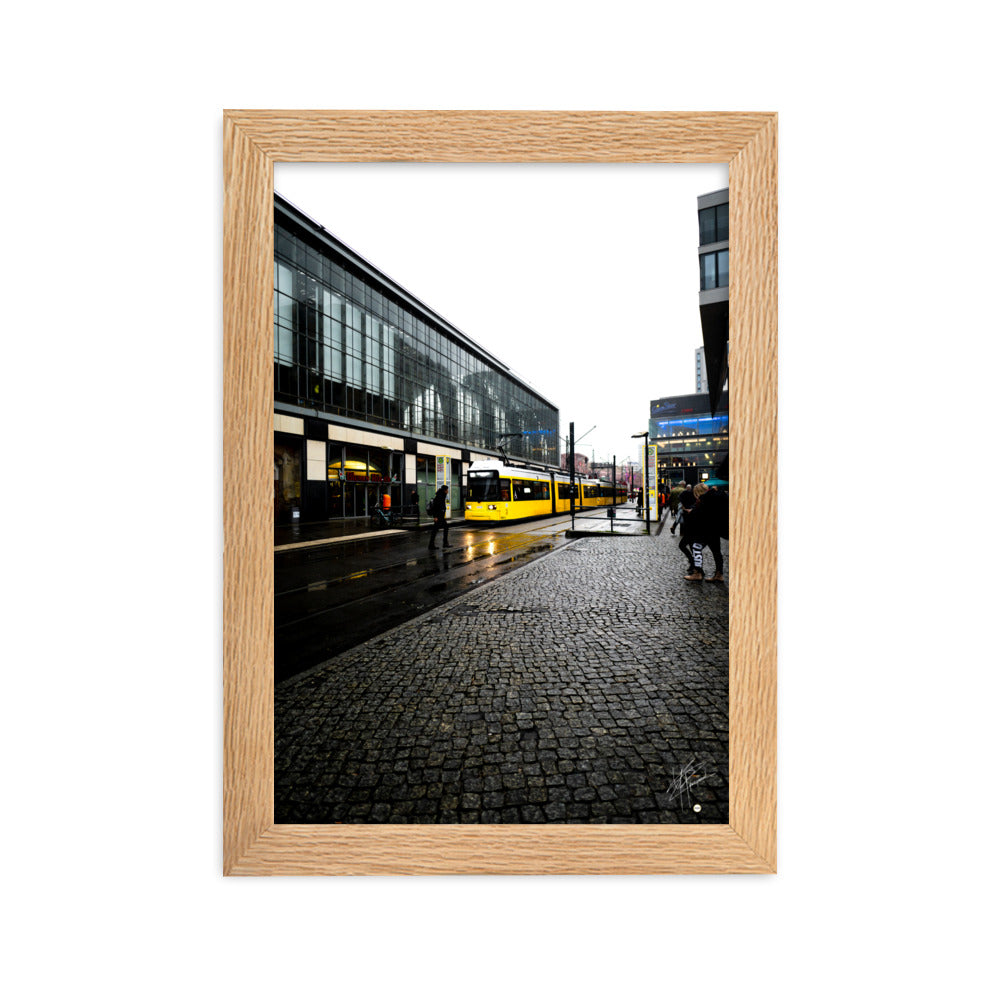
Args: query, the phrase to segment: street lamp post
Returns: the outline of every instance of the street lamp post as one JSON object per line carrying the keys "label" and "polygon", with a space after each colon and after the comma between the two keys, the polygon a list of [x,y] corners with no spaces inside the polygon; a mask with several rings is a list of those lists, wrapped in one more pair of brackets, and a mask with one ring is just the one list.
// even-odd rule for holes
{"label": "street lamp post", "polygon": [[649,514],[650,504],[650,498],[648,494],[648,431],[630,436],[633,438],[644,438],[643,457],[643,479],[642,488],[645,495],[644,497],[646,514],[646,528],[647,536],[650,532],[650,518]]}

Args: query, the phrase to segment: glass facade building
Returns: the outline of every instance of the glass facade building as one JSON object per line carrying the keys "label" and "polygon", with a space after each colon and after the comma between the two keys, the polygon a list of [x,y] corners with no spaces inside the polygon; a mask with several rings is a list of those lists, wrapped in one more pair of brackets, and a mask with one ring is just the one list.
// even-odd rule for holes
{"label": "glass facade building", "polygon": [[694,484],[716,476],[727,479],[729,439],[728,392],[723,392],[713,413],[707,394],[695,394],[662,398],[650,402],[649,441],[657,446],[658,488],[682,481]]}
{"label": "glass facade building", "polygon": [[559,463],[559,411],[489,353],[281,197],[276,194],[274,260],[274,365],[276,522],[366,516],[374,503],[422,507],[427,490],[433,486],[433,459],[443,455],[452,461],[452,507],[458,507],[464,470],[474,458],[497,457],[501,444],[510,456],[554,466]]}

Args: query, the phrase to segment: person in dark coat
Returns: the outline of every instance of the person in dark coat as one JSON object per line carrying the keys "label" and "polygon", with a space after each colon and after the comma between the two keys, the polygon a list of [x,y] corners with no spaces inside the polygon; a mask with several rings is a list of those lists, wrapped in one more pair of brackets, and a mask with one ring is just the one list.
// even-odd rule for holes
{"label": "person in dark coat", "polygon": [[691,544],[693,540],[686,531],[685,519],[688,513],[694,510],[697,500],[691,486],[684,484],[684,488],[678,497],[677,522],[680,526],[680,536],[678,548],[684,554],[688,561],[688,572],[692,573],[695,567]]}
{"label": "person in dark coat", "polygon": [[700,484],[693,490],[698,500],[690,514],[685,514],[683,530],[690,538],[694,567],[685,579],[691,581],[700,581],[704,579],[703,566],[703,551],[706,546],[711,550],[715,564],[715,575],[711,579],[715,581],[723,581],[723,562],[721,550],[721,537],[728,535],[728,502],[726,496],[715,489]]}
{"label": "person in dark coat", "polygon": [[670,530],[672,535],[681,519],[682,509],[680,503],[680,497],[689,488],[685,482],[673,487],[672,487],[668,495],[668,505],[673,521]]}
{"label": "person in dark coat", "polygon": [[443,529],[442,549],[450,548],[448,539],[447,504],[448,486],[442,486],[437,491],[431,505],[431,511],[434,519],[429,540],[428,549],[432,551],[435,547],[435,538],[439,529]]}

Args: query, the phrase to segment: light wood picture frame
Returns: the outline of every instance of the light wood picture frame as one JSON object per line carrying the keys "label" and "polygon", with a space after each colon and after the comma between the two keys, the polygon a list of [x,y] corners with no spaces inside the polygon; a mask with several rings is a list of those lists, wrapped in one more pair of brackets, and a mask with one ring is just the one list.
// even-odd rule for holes
{"label": "light wood picture frame", "polygon": [[[776,871],[777,634],[777,115],[772,113],[410,111],[230,111],[224,112],[224,366],[223,869],[225,874],[561,874],[770,873]],[[272,371],[273,163],[313,162],[728,163],[730,195],[730,475],[735,488],[730,530],[730,823],[715,825],[274,825],[274,793]]]}

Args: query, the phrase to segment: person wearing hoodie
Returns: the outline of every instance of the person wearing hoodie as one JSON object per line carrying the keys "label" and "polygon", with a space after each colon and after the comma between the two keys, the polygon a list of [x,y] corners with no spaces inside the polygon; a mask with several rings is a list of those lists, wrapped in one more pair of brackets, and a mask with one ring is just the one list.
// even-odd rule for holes
{"label": "person wearing hoodie", "polygon": [[690,540],[693,568],[684,580],[697,582],[705,579],[703,568],[703,550],[707,547],[711,550],[715,564],[715,575],[711,579],[715,581],[723,581],[723,560],[721,550],[721,537],[728,536],[728,502],[725,494],[699,483],[693,490],[696,500],[694,508],[685,514],[682,530]]}

